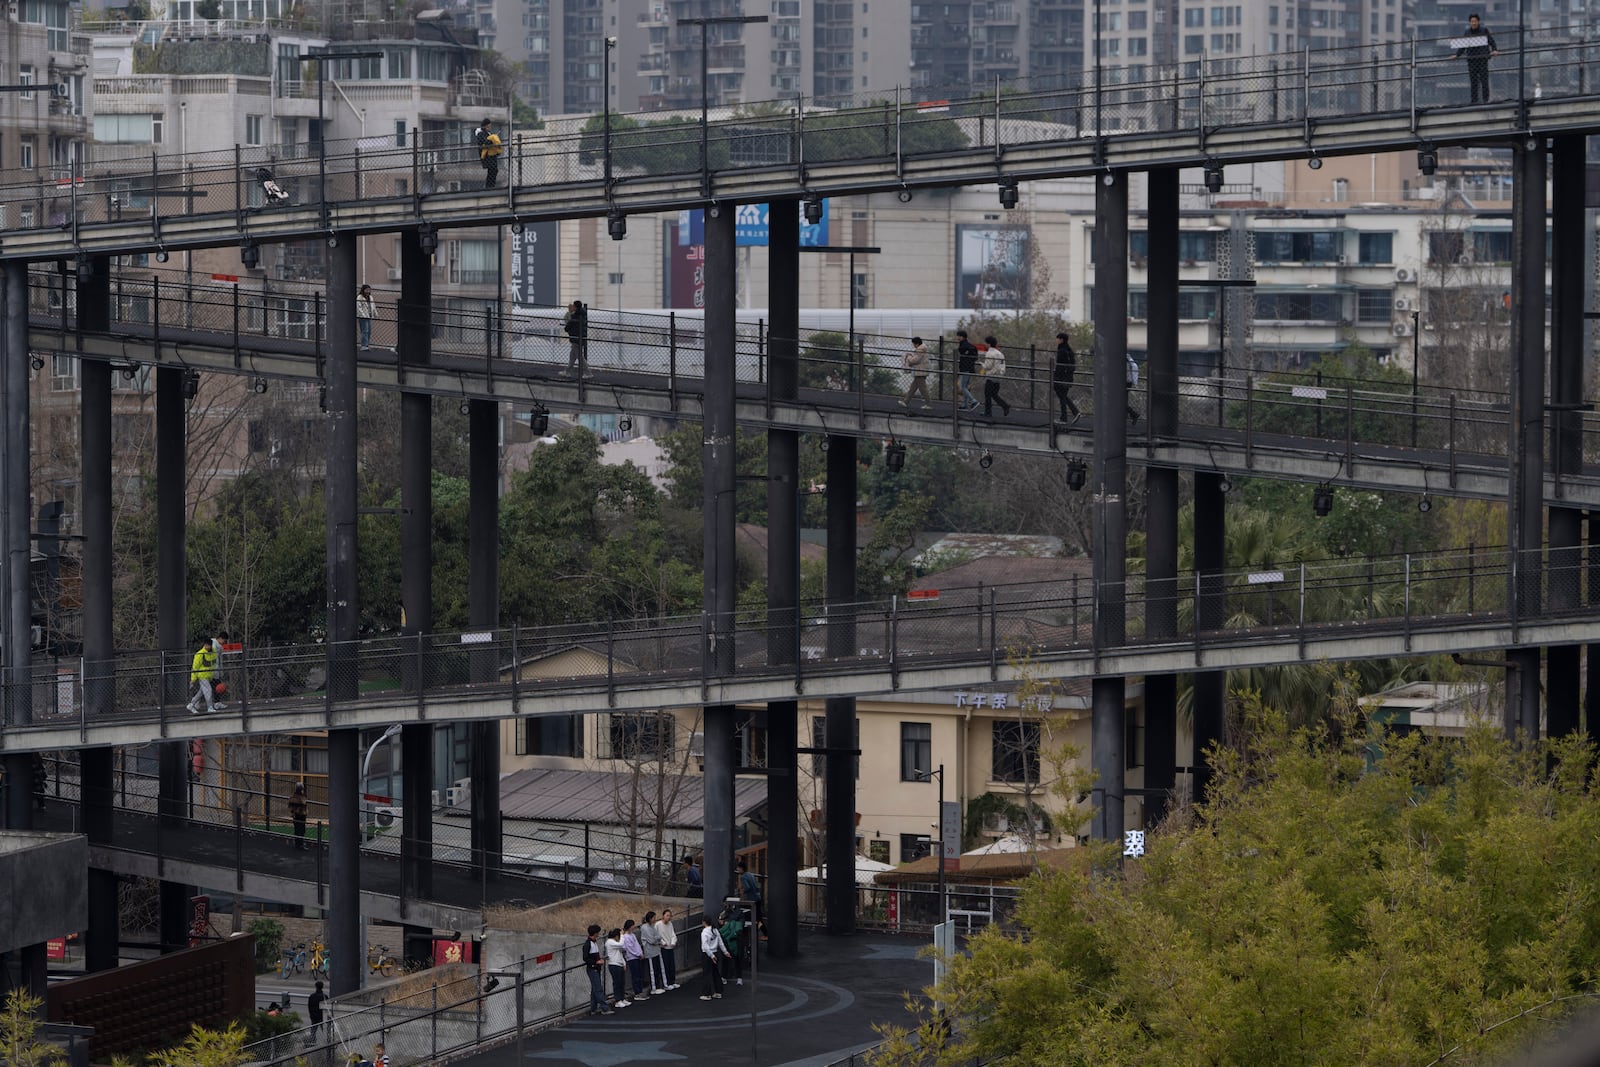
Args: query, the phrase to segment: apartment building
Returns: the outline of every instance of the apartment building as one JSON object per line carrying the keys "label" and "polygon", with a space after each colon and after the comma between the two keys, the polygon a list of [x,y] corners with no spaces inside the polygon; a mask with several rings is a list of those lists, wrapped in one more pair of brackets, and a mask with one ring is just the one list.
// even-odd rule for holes
{"label": "apartment building", "polygon": [[88,116],[93,113],[93,88],[89,73],[89,44],[75,6],[67,0],[16,0],[6,6],[0,42],[0,84],[11,86],[39,85],[38,91],[19,90],[0,93],[0,170],[6,183],[40,183],[46,186],[70,182],[73,165],[83,159],[90,132]]}

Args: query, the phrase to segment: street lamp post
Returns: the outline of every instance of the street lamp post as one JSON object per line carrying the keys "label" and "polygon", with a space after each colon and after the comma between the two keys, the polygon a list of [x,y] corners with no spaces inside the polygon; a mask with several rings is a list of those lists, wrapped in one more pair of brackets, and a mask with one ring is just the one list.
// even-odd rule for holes
{"label": "street lamp post", "polygon": [[612,187],[613,167],[611,145],[611,112],[609,100],[610,83],[609,70],[611,55],[617,44],[617,37],[609,36],[604,39],[603,60],[603,160],[604,185],[608,198]]}
{"label": "street lamp post", "polygon": [[852,375],[856,372],[855,361],[856,342],[854,330],[855,293],[854,286],[854,259],[856,254],[877,254],[881,252],[881,248],[877,246],[859,246],[806,245],[800,247],[799,251],[809,253],[847,253],[848,286],[847,344],[850,352]]}
{"label": "street lamp post", "polygon": [[947,921],[945,879],[946,858],[944,852],[945,825],[944,788],[944,766],[941,762],[937,769],[921,771],[921,776],[924,781],[934,777],[938,778],[938,806],[937,837],[930,852],[938,859],[937,874],[938,921],[941,926]]}
{"label": "street lamp post", "polygon": [[317,62],[318,97],[319,201],[321,225],[326,230],[329,220],[326,190],[326,132],[324,108],[325,61],[339,59],[354,59],[383,58],[381,50],[360,51],[309,52],[298,54],[297,59],[301,62]]}
{"label": "street lamp post", "polygon": [[700,26],[700,71],[701,109],[701,166],[702,194],[709,197],[710,193],[708,137],[708,27],[714,25],[726,25],[764,23],[770,21],[767,15],[731,15],[697,18],[678,18],[677,25]]}

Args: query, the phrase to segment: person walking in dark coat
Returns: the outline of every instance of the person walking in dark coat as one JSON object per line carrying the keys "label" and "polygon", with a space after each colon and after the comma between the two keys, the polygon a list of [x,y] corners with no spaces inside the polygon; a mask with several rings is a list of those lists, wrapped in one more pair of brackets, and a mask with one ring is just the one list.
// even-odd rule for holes
{"label": "person walking in dark coat", "polygon": [[972,410],[978,407],[978,400],[969,387],[977,368],[977,348],[970,342],[966,330],[958,330],[955,335],[958,341],[957,358],[958,384],[959,392],[964,401],[961,405],[961,410]]}
{"label": "person walking in dark coat", "polygon": [[1067,333],[1063,331],[1057,334],[1058,343],[1053,373],[1053,389],[1059,401],[1060,409],[1060,422],[1076,422],[1082,413],[1070,397],[1070,391],[1075,376],[1076,358]]}
{"label": "person walking in dark coat", "polygon": [[297,849],[303,850],[307,847],[305,841],[308,808],[306,788],[303,784],[297,784],[288,802],[288,809],[291,817]]}
{"label": "person walking in dark coat", "polygon": [[322,981],[318,980],[315,984],[313,993],[307,998],[307,1012],[310,1025],[309,1035],[306,1042],[308,1046],[315,1043],[319,1036],[323,1020],[323,1005],[326,998]]}
{"label": "person walking in dark coat", "polygon": [[1469,17],[1466,33],[1456,41],[1462,46],[1455,49],[1455,58],[1466,58],[1468,63],[1471,103],[1483,102],[1490,101],[1488,64],[1490,57],[1499,55],[1497,45],[1493,36],[1482,23],[1478,14],[1473,12]]}

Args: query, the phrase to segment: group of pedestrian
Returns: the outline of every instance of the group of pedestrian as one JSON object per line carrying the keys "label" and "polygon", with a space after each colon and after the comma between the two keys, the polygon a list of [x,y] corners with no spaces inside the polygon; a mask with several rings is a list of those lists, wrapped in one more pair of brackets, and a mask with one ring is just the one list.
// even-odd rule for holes
{"label": "group of pedestrian", "polygon": [[[983,376],[983,415],[992,418],[994,406],[999,405],[1003,415],[1009,416],[1012,407],[1001,392],[1007,369],[1006,357],[993,334],[985,336],[982,348],[972,343],[966,329],[956,332],[958,410],[965,412],[975,411],[981,405],[971,388],[973,377]],[[1070,424],[1078,421],[1082,413],[1071,396],[1076,372],[1076,356],[1066,331],[1056,334],[1057,344],[1052,376],[1053,390],[1059,402],[1059,421]],[[905,357],[904,367],[912,376],[911,383],[899,404],[909,408],[913,398],[920,397],[925,406],[931,404],[927,391],[929,358],[923,338],[914,335],[911,349]],[[1131,389],[1138,385],[1139,366],[1130,354],[1127,359],[1127,385]],[[1136,423],[1141,415],[1130,402],[1127,409],[1129,423]]]}
{"label": "group of pedestrian", "polygon": [[[588,1014],[607,1015],[636,1001],[681,988],[676,979],[676,959],[677,933],[673,923],[672,912],[669,907],[661,912],[647,911],[641,921],[630,920],[602,935],[601,925],[590,924],[583,948],[585,969],[590,981],[591,993]],[[612,994],[608,999],[604,989],[607,974],[611,981]]]}

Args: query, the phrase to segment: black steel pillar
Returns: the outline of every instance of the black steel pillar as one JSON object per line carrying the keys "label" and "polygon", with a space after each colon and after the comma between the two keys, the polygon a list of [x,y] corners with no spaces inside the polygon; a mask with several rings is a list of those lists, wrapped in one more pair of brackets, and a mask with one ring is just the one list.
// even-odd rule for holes
{"label": "black steel pillar", "polygon": [[[1564,479],[1581,470],[1583,382],[1585,273],[1585,136],[1569,134],[1552,140],[1552,255],[1551,374],[1550,391],[1552,407],[1550,453],[1559,496]],[[1548,586],[1549,606],[1553,612],[1573,613],[1581,606],[1583,569],[1582,546],[1583,511],[1573,507],[1550,507],[1548,521],[1550,578]],[[1580,726],[1580,699],[1581,645],[1552,645],[1547,652],[1545,698],[1548,733],[1552,738],[1577,731]]]}
{"label": "black steel pillar", "polygon": [[[111,366],[106,362],[83,360],[80,370],[80,528],[84,538],[81,569],[82,607],[83,702],[86,719],[102,720],[114,710],[114,658],[112,596],[112,495]],[[87,881],[88,923],[85,966],[92,972],[118,966],[117,878],[114,872],[90,866]],[[92,845],[112,842],[112,754],[110,748],[93,748],[82,751],[84,830]],[[109,262],[102,257],[85,262],[79,271],[77,297],[80,318],[86,329],[105,330],[109,322]]]}
{"label": "black steel pillar", "polygon": [[[1508,503],[1508,545],[1511,551],[1510,594],[1513,617],[1530,618],[1541,612],[1545,373],[1545,313],[1546,153],[1543,138],[1533,137],[1514,146],[1511,352],[1514,361],[1511,375],[1510,496]],[[1529,742],[1540,735],[1540,651],[1535,648],[1510,651],[1505,726],[1509,736],[1523,735]]]}
{"label": "black steel pillar", "polygon": [[[158,641],[164,658],[163,703],[168,709],[181,708],[188,696],[188,649],[186,583],[186,505],[187,501],[186,408],[183,393],[184,368],[162,366],[156,370],[157,618]],[[161,820],[172,826],[187,815],[187,791],[191,765],[188,741],[161,742],[158,753],[158,810]],[[163,953],[186,946],[190,887],[163,879],[159,887],[159,938]]]}
{"label": "black steel pillar", "polygon": [[[735,418],[736,340],[735,295],[737,291],[734,209],[724,204],[718,211],[707,210],[705,224],[705,394],[703,431],[704,610],[706,622],[705,672],[711,677],[727,677],[734,665],[734,612],[736,600],[735,541],[736,422]],[[713,907],[733,886],[734,782],[734,707],[718,705],[705,708],[705,852],[703,873],[706,907]]]}
{"label": "black steel pillar", "polygon": [[[768,811],[769,837],[764,915],[768,933],[768,952],[780,958],[795,955],[798,944],[799,803],[797,789],[798,703],[793,700],[768,702]],[[794,664],[798,651],[798,617],[800,570],[799,435],[793,430],[768,429],[768,659],[773,664]],[[793,400],[798,394],[798,339],[799,317],[798,270],[799,205],[793,200],[772,202],[769,209],[769,304],[768,384],[774,400]]]}
{"label": "black steel pillar", "polygon": [[[825,705],[825,811],[827,931],[832,934],[847,935],[856,933],[855,901],[856,771],[857,757],[842,754],[857,747],[855,697],[829,697]],[[827,591],[828,603],[827,650],[830,657],[854,656],[858,652],[853,608],[857,597],[857,441],[854,437],[829,436],[827,458]]]}
{"label": "black steel pillar", "polygon": [[[1198,582],[1194,624],[1197,632],[1216,631],[1222,627],[1225,616],[1225,585],[1224,572],[1226,563],[1225,508],[1226,495],[1222,488],[1223,475],[1215,472],[1196,471],[1194,482],[1193,561]],[[1197,802],[1206,799],[1212,774],[1207,748],[1224,740],[1226,671],[1208,670],[1195,673],[1192,679],[1193,756],[1192,799]]]}
{"label": "black steel pillar", "polygon": [[[401,591],[405,634],[414,641],[408,657],[412,661],[413,684],[424,688],[432,674],[428,641],[433,629],[432,598],[433,471],[432,400],[429,394],[407,391],[401,394]],[[403,898],[428,899],[432,892],[432,826],[433,724],[405,724],[401,733],[402,801],[401,877]],[[401,238],[402,286],[397,352],[403,368],[424,368],[431,360],[431,333],[414,313],[417,307],[427,307],[431,299],[431,272],[414,231],[407,231]],[[429,933],[407,928],[408,953]],[[473,789],[473,802],[476,806],[479,789]]]}
{"label": "black steel pillar", "polygon": [[[1126,377],[1127,339],[1127,239],[1128,173],[1107,171],[1110,181],[1095,184],[1097,227],[1095,234],[1096,285],[1094,299],[1094,455],[1092,520],[1092,569],[1096,600],[1095,637],[1100,648],[1121,645],[1125,639],[1126,579],[1126,440],[1128,401]],[[1125,678],[1096,676],[1092,684],[1091,758],[1099,810],[1094,821],[1096,838],[1120,841],[1124,827],[1124,782]]]}
{"label": "black steel pillar", "polygon": [[[1149,217],[1147,360],[1149,433],[1156,439],[1174,439],[1178,430],[1178,170],[1162,168],[1148,173]],[[1148,637],[1164,639],[1177,636],[1177,591],[1179,472],[1175,467],[1149,466],[1146,473],[1145,615]],[[1146,825],[1154,825],[1165,815],[1176,780],[1177,677],[1168,674],[1144,677],[1144,776]]]}
{"label": "black steel pillar", "polygon": [[[116,873],[92,866],[88,870],[87,894],[88,926],[85,950],[85,970],[90,973],[117,968],[119,964],[119,921]],[[113,751],[108,745],[80,750],[80,763],[83,831],[91,845],[110,845],[114,836],[114,784]]]}
{"label": "black steel pillar", "polygon": [[[491,400],[472,400],[469,409],[469,596],[468,613],[471,627],[478,632],[491,632],[499,625],[498,576],[498,526],[499,470],[498,405]],[[497,721],[473,724],[472,768],[471,845],[475,862],[481,870],[500,868],[502,857],[499,781],[500,777],[500,735]],[[497,656],[492,646],[483,653],[473,653],[470,667],[474,682],[494,681],[498,669]]]}
{"label": "black steel pillar", "polygon": [[[326,469],[328,697],[331,705],[354,698],[357,692],[356,645],[359,610],[357,579],[356,326],[353,295],[356,291],[356,241],[347,234],[329,252],[327,316],[326,407],[327,436]],[[361,958],[360,901],[359,730],[344,728],[328,731],[329,780],[329,946],[335,960],[355,961]],[[336,996],[359,988],[361,974],[356,966],[338,966],[331,974],[331,992]]]}
{"label": "black steel pillar", "polygon": [[[1583,730],[1590,740],[1600,740],[1600,644],[1590,643],[1585,648],[1586,675],[1583,708]],[[1585,605],[1591,609],[1600,604],[1600,512],[1586,512],[1587,541],[1586,556],[1587,577]]]}

